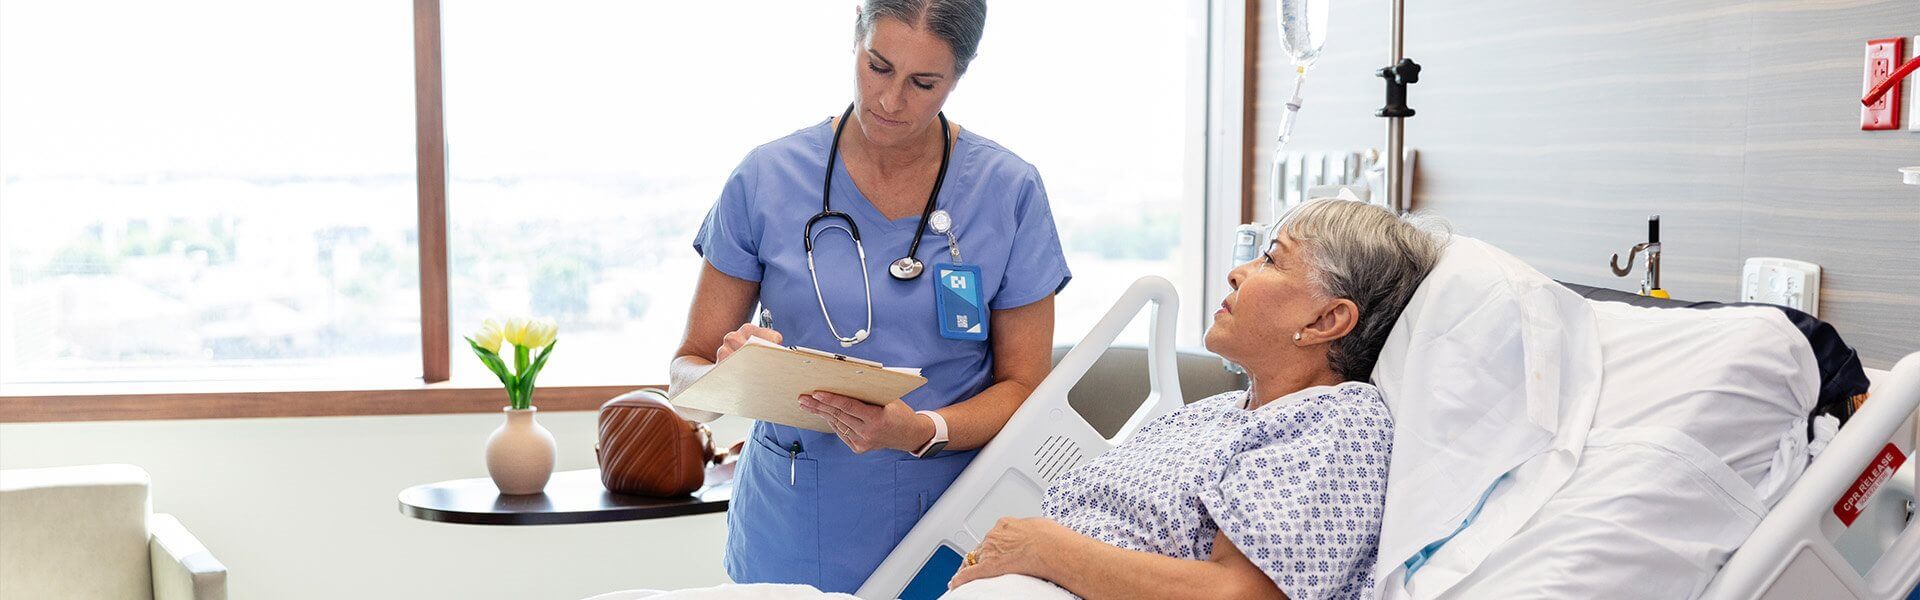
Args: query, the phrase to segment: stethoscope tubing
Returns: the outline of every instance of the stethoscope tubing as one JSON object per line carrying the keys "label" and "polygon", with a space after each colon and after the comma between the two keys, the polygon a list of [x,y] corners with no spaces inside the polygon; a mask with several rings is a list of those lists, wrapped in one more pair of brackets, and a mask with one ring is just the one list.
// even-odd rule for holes
{"label": "stethoscope tubing", "polygon": [[[830,147],[823,184],[822,210],[807,221],[803,230],[803,242],[809,273],[823,317],[831,332],[844,348],[863,342],[871,334],[873,307],[870,275],[865,260],[864,249],[857,225],[849,215],[831,208],[831,188],[838,152],[838,145],[855,106],[850,104],[837,123]],[[817,276],[813,254],[814,228],[816,224],[828,219],[837,219],[845,225],[829,224],[822,229],[841,229],[847,232],[854,243],[861,268],[866,307],[866,327],[857,331],[850,338],[839,334],[825,305],[824,298]],[[894,262],[904,262],[910,266],[905,275],[894,269],[889,269],[890,275],[901,281],[916,279],[924,270],[916,257],[918,248],[936,206],[938,197],[950,164],[952,146],[950,125],[943,113],[936,113],[942,127],[942,155],[936,179],[905,257]],[[953,235],[950,229],[947,233],[951,246]]]}
{"label": "stethoscope tubing", "polygon": [[[809,273],[823,317],[832,335],[841,343],[842,347],[849,347],[865,340],[872,330],[873,309],[869,271],[865,261],[864,249],[859,242],[856,230],[829,223],[825,229],[841,229],[847,231],[855,241],[857,256],[860,263],[866,297],[866,325],[850,337],[840,335],[825,307],[824,298],[818,280],[813,257],[810,247],[812,236],[808,236],[809,248],[806,254]],[[809,231],[814,222],[827,215],[821,214],[809,220]],[[835,213],[839,218],[843,218],[848,225],[852,225],[852,221],[843,214]]]}

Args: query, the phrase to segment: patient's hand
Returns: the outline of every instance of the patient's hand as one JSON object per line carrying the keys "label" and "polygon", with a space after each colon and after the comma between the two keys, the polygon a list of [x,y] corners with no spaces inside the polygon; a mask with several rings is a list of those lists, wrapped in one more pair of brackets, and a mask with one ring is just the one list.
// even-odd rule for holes
{"label": "patient's hand", "polygon": [[1001,518],[973,552],[974,564],[962,566],[949,583],[951,589],[972,581],[1008,574],[1021,574],[1051,580],[1049,570],[1052,566],[1046,559],[1060,555],[1059,547],[1079,536],[1075,532],[1047,518]]}

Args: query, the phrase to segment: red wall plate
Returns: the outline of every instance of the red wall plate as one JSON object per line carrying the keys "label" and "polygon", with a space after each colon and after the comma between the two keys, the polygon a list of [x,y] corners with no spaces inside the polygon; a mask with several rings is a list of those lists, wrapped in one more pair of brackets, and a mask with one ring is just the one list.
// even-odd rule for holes
{"label": "red wall plate", "polygon": [[[1890,76],[1905,60],[1904,37],[1869,40],[1866,45],[1862,95],[1872,90],[1874,86]],[[1896,85],[1875,104],[1863,107],[1861,114],[1861,129],[1866,131],[1899,129],[1902,103],[1902,86]]]}

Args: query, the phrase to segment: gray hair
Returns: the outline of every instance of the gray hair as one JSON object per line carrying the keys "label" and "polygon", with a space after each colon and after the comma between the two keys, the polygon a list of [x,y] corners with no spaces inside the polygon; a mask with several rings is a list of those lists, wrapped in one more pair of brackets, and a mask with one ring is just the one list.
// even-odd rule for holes
{"label": "gray hair", "polygon": [[856,23],[856,39],[865,39],[880,18],[894,18],[917,28],[924,24],[935,35],[947,43],[954,56],[956,76],[964,75],[970,63],[976,56],[978,46],[983,34],[987,8],[984,0],[862,0]]}
{"label": "gray hair", "polygon": [[1332,342],[1328,356],[1329,368],[1350,382],[1368,380],[1391,329],[1421,282],[1439,260],[1445,244],[1444,224],[1425,217],[1402,217],[1381,206],[1357,201],[1326,198],[1313,200],[1292,208],[1282,219],[1275,233],[1302,242],[1310,280],[1326,298],[1348,298],[1358,307],[1358,320],[1349,334]]}

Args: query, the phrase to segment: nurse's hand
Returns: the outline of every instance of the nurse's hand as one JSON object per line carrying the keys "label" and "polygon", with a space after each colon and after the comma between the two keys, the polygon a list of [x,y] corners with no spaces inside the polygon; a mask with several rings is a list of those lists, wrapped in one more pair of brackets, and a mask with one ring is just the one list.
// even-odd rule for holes
{"label": "nurse's hand", "polygon": [[881,406],[872,405],[854,398],[823,391],[799,395],[799,404],[804,410],[825,417],[842,440],[857,454],[876,449],[893,449],[911,452],[921,449],[934,436],[934,428],[931,418],[918,414],[905,402],[896,400]]}
{"label": "nurse's hand", "polygon": [[723,361],[734,352],[747,344],[750,337],[757,337],[779,345],[783,338],[779,332],[772,329],[761,327],[751,323],[744,323],[738,329],[723,336],[723,344],[715,352],[715,364]]}
{"label": "nurse's hand", "polygon": [[1047,518],[1001,518],[977,547],[968,556],[950,581],[950,589],[959,587],[967,582],[1010,574],[1020,574],[1050,580],[1048,557],[1060,557],[1062,549],[1079,534]]}

